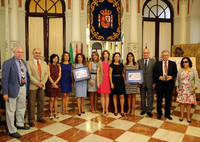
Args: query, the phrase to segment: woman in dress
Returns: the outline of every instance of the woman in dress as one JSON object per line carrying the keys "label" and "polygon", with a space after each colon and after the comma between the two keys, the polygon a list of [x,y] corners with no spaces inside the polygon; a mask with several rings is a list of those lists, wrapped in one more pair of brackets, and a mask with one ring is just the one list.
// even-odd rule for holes
{"label": "woman in dress", "polygon": [[88,65],[89,71],[91,75],[91,79],[89,80],[88,81],[88,92],[90,92],[90,93],[91,109],[92,113],[98,112],[97,105],[98,98],[97,89],[97,64],[99,60],[99,56],[97,52],[95,51],[93,52],[92,53],[91,58],[92,58]]}
{"label": "woman in dress", "polygon": [[[191,104],[197,103],[196,102],[196,96],[194,93],[198,86],[199,81],[198,80],[198,75],[197,70],[192,68],[192,62],[189,57],[183,57],[181,61],[181,69],[179,69],[177,76],[176,84],[177,88],[176,90],[178,94],[177,97],[177,102],[181,103],[180,104],[180,108],[181,114],[179,121],[183,121],[184,115],[184,110],[186,106],[187,112],[187,122],[190,123],[191,123],[190,113],[191,111]],[[194,85],[193,86],[192,81],[194,81]]]}
{"label": "woman in dress", "polygon": [[[87,93],[87,80],[82,80],[84,81],[75,82],[75,92],[77,99],[78,112],[78,116],[81,116],[81,113],[85,114],[85,111],[83,109],[84,97],[86,97]],[[86,58],[85,58],[84,54],[80,53],[78,53],[75,58],[75,61],[74,68],[80,68],[86,66],[87,66]]]}
{"label": "woman in dress", "polygon": [[113,54],[112,63],[110,65],[110,69],[109,73],[110,75],[111,89],[112,89],[111,91],[113,95],[113,101],[115,110],[114,111],[114,115],[116,116],[118,115],[117,104],[117,97],[119,94],[120,98],[121,112],[121,116],[124,116],[124,95],[125,91],[124,84],[123,73],[123,69],[124,67],[122,63],[120,63],[120,60],[121,56],[119,52],[117,52]]}
{"label": "woman in dress", "polygon": [[109,61],[110,53],[106,50],[105,49],[102,53],[102,57],[100,58],[103,59],[99,61],[97,65],[97,92],[100,93],[101,97],[102,111],[102,115],[106,114],[107,116],[109,112],[108,113],[109,99],[109,95],[111,92],[110,84],[109,73]]}
{"label": "woman in dress", "polygon": [[73,67],[71,63],[70,62],[70,54],[68,52],[64,52],[62,55],[61,64],[60,62],[61,70],[61,77],[60,82],[61,86],[62,100],[62,113],[63,115],[68,114],[68,109],[69,95],[71,91],[72,93],[72,71]]}
{"label": "woman in dress", "polygon": [[128,96],[128,109],[127,114],[130,114],[131,112],[131,115],[135,115],[134,114],[135,107],[136,95],[138,91],[138,83],[128,83],[126,82],[126,78],[125,71],[128,70],[138,70],[139,68],[138,64],[135,61],[134,56],[132,52],[129,52],[126,57],[126,61],[125,66],[123,73],[124,80],[125,86],[125,91]]}
{"label": "woman in dress", "polygon": [[[60,80],[61,76],[61,68],[59,64],[59,56],[56,54],[52,54],[50,57],[50,63],[48,65],[48,80],[46,84],[46,94],[49,98],[49,106],[50,110],[49,119],[51,120],[53,119],[53,115],[57,120],[59,117],[57,114],[58,98],[60,96],[61,92]],[[53,105],[54,107],[54,115],[53,112]]]}

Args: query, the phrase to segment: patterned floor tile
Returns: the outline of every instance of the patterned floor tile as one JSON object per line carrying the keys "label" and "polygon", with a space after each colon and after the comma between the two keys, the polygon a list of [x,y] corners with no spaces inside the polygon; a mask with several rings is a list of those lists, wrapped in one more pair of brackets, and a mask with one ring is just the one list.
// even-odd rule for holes
{"label": "patterned floor tile", "polygon": [[108,126],[103,127],[102,129],[97,131],[92,134],[94,134],[104,137],[108,138],[109,139],[115,140],[116,139],[120,136],[125,132],[127,131],[115,128]]}
{"label": "patterned floor tile", "polygon": [[139,134],[145,135],[150,137],[156,132],[158,128],[145,125],[141,124],[137,124],[139,123],[136,124],[129,129],[128,131],[133,132]]}
{"label": "patterned floor tile", "polygon": [[53,135],[50,134],[41,130],[37,130],[35,131],[34,131],[25,135],[24,135],[20,138],[19,139],[20,141],[27,142],[25,141],[34,142],[41,142],[53,136]]}
{"label": "patterned floor tile", "polygon": [[170,142],[182,142],[182,140],[184,136],[184,135],[185,134],[176,132],[163,129],[158,129],[154,134],[152,137],[155,138],[162,140],[164,140]]}
{"label": "patterned floor tile", "polygon": [[197,137],[189,135],[186,134],[183,139],[182,142],[199,142],[200,141],[200,137]]}
{"label": "patterned floor tile", "polygon": [[200,128],[191,126],[188,126],[186,133],[187,134],[193,136],[200,137]]}
{"label": "patterned floor tile", "polygon": [[103,116],[99,115],[101,116],[98,116],[94,118],[91,119],[91,121],[98,123],[100,123],[106,125],[110,123],[115,120],[117,119],[111,117]]}
{"label": "patterned floor tile", "polygon": [[56,136],[63,139],[68,141],[71,142],[76,142],[84,138],[89,135],[90,135],[90,133],[76,128],[72,128],[68,130],[61,133],[57,135]]}
{"label": "patterned floor tile", "polygon": [[162,124],[164,121],[160,120],[158,120],[151,118],[144,117],[144,118],[139,121],[138,123],[141,124],[145,125],[159,128]]}
{"label": "patterned floor tile", "polygon": [[185,133],[187,129],[188,126],[187,125],[177,124],[179,123],[174,123],[166,121],[160,126],[160,128],[172,131],[180,132],[181,133]]}
{"label": "patterned floor tile", "polygon": [[113,140],[106,138],[93,134],[92,134],[88,136],[79,141],[80,142],[94,142],[92,141],[99,142],[113,142]]}
{"label": "patterned floor tile", "polygon": [[130,128],[137,123],[131,122],[124,120],[116,119],[118,120],[115,120],[108,124],[107,126],[109,126],[117,128],[124,130],[128,130]]}
{"label": "patterned floor tile", "polygon": [[79,128],[78,129],[86,131],[92,133],[98,130],[100,130],[105,126],[103,124],[90,121],[85,121],[87,122],[82,123],[79,125],[75,126],[75,128]]}
{"label": "patterned floor tile", "polygon": [[126,132],[116,139],[116,141],[121,142],[134,142],[132,141],[139,142],[147,142],[150,138],[150,137],[142,135],[136,133],[128,132],[129,131]]}
{"label": "patterned floor tile", "polygon": [[73,127],[78,125],[86,121],[86,120],[79,118],[75,117],[71,117],[62,121],[59,122],[65,124],[66,124]]}
{"label": "patterned floor tile", "polygon": [[40,129],[42,130],[49,133],[53,135],[56,135],[71,128],[72,128],[72,127],[65,124],[59,123],[55,123],[46,127]]}

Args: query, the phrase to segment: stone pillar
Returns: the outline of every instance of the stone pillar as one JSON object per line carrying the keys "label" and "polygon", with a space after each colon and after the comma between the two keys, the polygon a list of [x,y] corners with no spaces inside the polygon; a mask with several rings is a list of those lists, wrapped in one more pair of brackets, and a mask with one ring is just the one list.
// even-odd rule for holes
{"label": "stone pillar", "polygon": [[11,19],[10,22],[11,26],[10,24],[10,31],[11,35],[10,36],[11,44],[10,48],[11,46],[11,50],[19,45],[18,34],[18,13],[17,9],[18,10],[17,8],[18,4],[17,0],[12,0],[14,1],[10,1],[11,10],[10,19]]}
{"label": "stone pillar", "polygon": [[180,0],[180,18],[181,16],[180,23],[180,33],[179,38],[180,36],[179,43],[182,44],[186,44],[186,40],[187,36],[186,34],[187,28],[186,22],[187,10],[187,0]]}
{"label": "stone pillar", "polygon": [[76,44],[78,44],[78,48],[80,51],[81,46],[80,39],[81,39],[80,35],[81,35],[80,31],[81,33],[80,24],[80,0],[73,0],[72,3],[72,41],[73,51],[76,51]]}
{"label": "stone pillar", "polygon": [[[132,52],[134,54],[136,61],[137,59],[137,51],[139,46],[138,45],[138,33],[137,28],[138,30],[137,21],[138,23],[137,18],[137,12],[138,6],[137,2],[139,1],[135,0],[130,0],[130,37],[128,47],[128,52]],[[126,55],[125,56],[126,58]]]}
{"label": "stone pillar", "polygon": [[6,55],[6,59],[9,59],[11,56],[11,49],[10,46],[11,48],[10,43],[10,21],[9,8],[10,10],[8,0],[5,0],[5,45]]}

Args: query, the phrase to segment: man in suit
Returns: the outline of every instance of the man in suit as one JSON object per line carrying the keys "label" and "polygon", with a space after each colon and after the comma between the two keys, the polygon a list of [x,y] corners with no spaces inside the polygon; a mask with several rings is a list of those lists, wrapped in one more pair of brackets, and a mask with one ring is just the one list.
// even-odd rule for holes
{"label": "man in suit", "polygon": [[156,64],[154,70],[154,77],[156,80],[157,98],[157,118],[160,119],[161,119],[162,114],[163,114],[161,109],[162,107],[162,102],[163,96],[165,93],[165,117],[169,119],[170,120],[172,120],[172,118],[170,115],[170,103],[172,92],[174,88],[174,78],[176,78],[177,74],[177,67],[175,63],[175,62],[169,60],[169,51],[165,50],[163,51],[162,52],[162,58],[163,60],[157,63]]}
{"label": "man in suit", "polygon": [[[143,59],[138,60],[139,68],[141,70],[143,70],[143,82],[140,86],[141,102],[141,106],[142,110],[140,114],[140,115],[144,115],[147,111],[147,115],[151,117],[153,117],[152,112],[153,106],[153,102],[154,94],[153,96],[155,85],[155,80],[153,78],[153,70],[156,63],[157,62],[153,59],[149,58],[149,53],[150,55],[149,49],[145,48],[144,50],[143,48]],[[146,106],[146,92],[147,94],[147,109]]]}
{"label": "man in suit", "polygon": [[[6,112],[6,120],[8,128],[9,134],[11,136],[15,138],[18,138],[22,136],[17,132],[17,129],[20,129],[27,130],[31,128],[24,125],[24,116],[26,108],[26,96],[29,92],[29,86],[30,80],[28,70],[25,62],[22,58],[24,53],[24,51],[22,47],[16,47],[13,51],[14,55],[15,56],[7,60],[3,63],[2,72],[2,91],[3,99],[5,100]],[[16,126],[15,128],[14,122],[14,118],[16,118]]]}
{"label": "man in suit", "polygon": [[35,98],[37,98],[37,121],[42,123],[46,123],[46,121],[43,117],[44,103],[44,94],[45,84],[48,78],[48,76],[47,65],[45,61],[41,60],[40,61],[41,53],[40,49],[36,48],[35,48],[32,53],[34,58],[28,61],[27,60],[27,65],[30,76],[31,83],[30,84],[30,93],[28,97],[28,119],[30,128],[35,126],[34,122],[35,120]]}

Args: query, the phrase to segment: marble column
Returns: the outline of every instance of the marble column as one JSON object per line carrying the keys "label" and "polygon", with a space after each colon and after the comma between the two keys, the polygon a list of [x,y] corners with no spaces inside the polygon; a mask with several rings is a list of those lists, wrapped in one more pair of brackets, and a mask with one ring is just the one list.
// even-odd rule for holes
{"label": "marble column", "polygon": [[80,43],[81,38],[80,35],[81,35],[80,31],[81,33],[80,24],[80,0],[73,0],[72,3],[72,41],[73,51],[76,51],[76,44],[78,44],[78,48],[80,51],[81,45],[81,41]]}
{"label": "marble column", "polygon": [[8,0],[5,0],[5,47],[6,55],[6,59],[9,59],[11,56],[11,49],[10,46],[11,48],[10,43],[10,14],[9,13],[10,9],[9,5]]}
{"label": "marble column", "polygon": [[180,21],[180,33],[179,38],[180,36],[179,43],[182,44],[186,44],[186,40],[187,36],[186,33],[187,35],[186,30],[187,32],[187,26],[186,24],[187,20],[186,22],[187,12],[187,0],[180,0],[180,18],[181,16]]}
{"label": "marble column", "polygon": [[18,12],[17,8],[18,4],[17,0],[14,0],[10,1],[11,10],[10,19],[10,31],[11,35],[10,33],[11,46],[11,50],[12,50],[19,45],[18,34]]}
{"label": "marble column", "polygon": [[137,2],[139,1],[135,0],[130,0],[130,37],[128,47],[128,52],[132,52],[137,60],[137,51],[139,47],[138,44],[138,33],[137,28],[138,30],[137,21],[138,23],[137,18],[137,11],[138,7]]}

